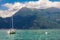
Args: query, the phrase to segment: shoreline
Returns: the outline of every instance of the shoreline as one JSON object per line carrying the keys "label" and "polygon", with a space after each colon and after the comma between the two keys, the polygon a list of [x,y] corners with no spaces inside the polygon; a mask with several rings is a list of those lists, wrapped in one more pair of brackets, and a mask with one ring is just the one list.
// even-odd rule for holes
{"label": "shoreline", "polygon": [[[60,30],[60,29],[15,29],[18,30]],[[8,29],[0,29],[1,30],[10,30]]]}

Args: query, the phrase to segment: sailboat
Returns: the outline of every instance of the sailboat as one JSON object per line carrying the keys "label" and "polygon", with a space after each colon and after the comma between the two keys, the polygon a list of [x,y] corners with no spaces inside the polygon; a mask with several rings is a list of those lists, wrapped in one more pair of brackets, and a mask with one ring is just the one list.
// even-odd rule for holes
{"label": "sailboat", "polygon": [[12,17],[12,28],[8,30],[8,34],[15,34],[16,33],[16,29],[14,29],[13,22],[13,15]]}

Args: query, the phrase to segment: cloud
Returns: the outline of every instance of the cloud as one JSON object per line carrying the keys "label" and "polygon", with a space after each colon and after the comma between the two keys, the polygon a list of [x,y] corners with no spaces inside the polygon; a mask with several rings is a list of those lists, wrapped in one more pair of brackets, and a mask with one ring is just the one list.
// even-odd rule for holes
{"label": "cloud", "polygon": [[[8,8],[8,10],[0,10],[0,17],[4,18],[13,16],[16,12],[20,10],[24,5],[17,2],[18,3],[11,4],[7,3],[1,6],[4,6]],[[21,7],[21,5],[22,5],[22,6]]]}
{"label": "cloud", "polygon": [[17,2],[13,3],[15,4],[7,3],[1,6],[4,6],[8,8],[8,10],[0,10],[0,17],[4,18],[13,16],[14,14],[22,8],[25,7],[33,9],[44,9],[52,7],[59,8],[60,8],[60,2],[52,2],[48,0],[41,0],[37,1],[32,1],[23,3]]}

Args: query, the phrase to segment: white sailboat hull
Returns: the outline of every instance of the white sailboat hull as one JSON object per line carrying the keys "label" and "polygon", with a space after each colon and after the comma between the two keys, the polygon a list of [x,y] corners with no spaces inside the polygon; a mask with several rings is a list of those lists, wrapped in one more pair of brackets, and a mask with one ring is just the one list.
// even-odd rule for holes
{"label": "white sailboat hull", "polygon": [[8,29],[8,34],[15,34],[16,32],[16,30],[14,29],[10,29],[9,31]]}

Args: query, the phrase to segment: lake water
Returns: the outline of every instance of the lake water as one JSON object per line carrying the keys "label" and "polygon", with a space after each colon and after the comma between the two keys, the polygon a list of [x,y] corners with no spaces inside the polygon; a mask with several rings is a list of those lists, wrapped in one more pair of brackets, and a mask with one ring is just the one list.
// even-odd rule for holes
{"label": "lake water", "polygon": [[[16,30],[16,34],[12,34],[10,35],[6,32],[9,30],[0,30],[0,40],[60,40],[60,30],[54,30],[56,29],[52,30]],[[49,32],[47,34],[44,32]]]}

